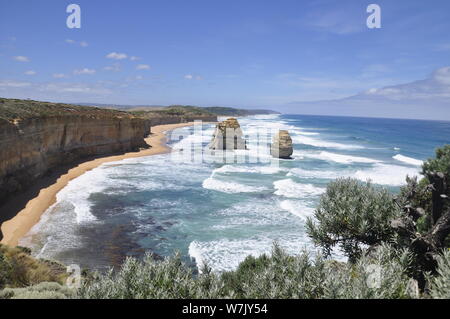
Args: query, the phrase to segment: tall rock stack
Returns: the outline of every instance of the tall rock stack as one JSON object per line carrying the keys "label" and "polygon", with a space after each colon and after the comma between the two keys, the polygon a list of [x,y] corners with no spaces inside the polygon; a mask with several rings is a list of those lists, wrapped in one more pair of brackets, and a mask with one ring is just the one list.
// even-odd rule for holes
{"label": "tall rock stack", "polygon": [[243,133],[238,122],[236,118],[229,118],[226,120],[218,123],[214,132],[212,140],[209,145],[209,148],[213,150],[240,149],[246,149],[246,142],[243,137]]}
{"label": "tall rock stack", "polygon": [[287,130],[280,130],[273,138],[273,142],[271,146],[271,153],[272,157],[277,158],[287,159],[291,159],[291,155],[293,154],[293,149],[292,140]]}

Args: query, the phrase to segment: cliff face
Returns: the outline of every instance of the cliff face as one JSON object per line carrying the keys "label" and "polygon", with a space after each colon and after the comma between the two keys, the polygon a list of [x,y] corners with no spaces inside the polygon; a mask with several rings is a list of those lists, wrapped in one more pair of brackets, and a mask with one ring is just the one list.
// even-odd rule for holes
{"label": "cliff face", "polygon": [[10,194],[24,189],[36,179],[42,176],[51,168],[60,164],[69,163],[81,158],[90,156],[137,150],[141,147],[148,147],[143,138],[150,132],[149,123],[145,120],[129,116],[121,118],[112,116],[106,117],[80,116],[56,116],[58,117],[34,118],[11,121],[0,119],[0,203]]}
{"label": "cliff face", "polygon": [[37,179],[45,175],[49,170],[62,164],[67,164],[86,157],[134,151],[147,147],[144,139],[150,132],[152,126],[163,124],[171,124],[187,122],[196,120],[209,121],[217,121],[217,117],[209,113],[196,111],[172,109],[156,113],[133,113],[115,110],[65,104],[13,99],[0,98],[0,205],[13,193],[23,191]]}

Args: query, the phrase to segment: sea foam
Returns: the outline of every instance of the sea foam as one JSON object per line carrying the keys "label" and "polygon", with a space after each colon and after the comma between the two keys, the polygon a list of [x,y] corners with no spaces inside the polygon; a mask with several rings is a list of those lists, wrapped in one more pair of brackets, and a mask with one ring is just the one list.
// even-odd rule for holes
{"label": "sea foam", "polygon": [[294,152],[294,155],[298,154],[302,156],[321,160],[334,162],[343,164],[360,163],[376,163],[381,162],[378,160],[364,157],[347,155],[339,154],[326,151],[319,152],[299,152],[301,153]]}
{"label": "sea foam", "polygon": [[285,210],[298,217],[305,221],[307,217],[312,216],[314,212],[314,208],[307,206],[304,202],[300,201],[292,200],[284,200],[280,202],[280,207],[284,210]]}
{"label": "sea foam", "polygon": [[276,190],[273,194],[290,198],[299,198],[315,196],[322,194],[325,190],[322,188],[316,187],[311,184],[302,184],[294,182],[292,179],[286,179],[282,180],[278,180],[273,183],[274,187]]}
{"label": "sea foam", "polygon": [[267,190],[265,187],[254,186],[246,185],[234,182],[224,181],[217,179],[213,176],[204,180],[202,184],[203,188],[231,194],[236,193],[250,193],[261,192]]}
{"label": "sea foam", "polygon": [[400,154],[396,154],[398,155],[393,156],[393,159],[395,159],[402,162],[412,165],[417,166],[421,166],[423,163],[423,161],[415,159],[410,157],[404,156]]}

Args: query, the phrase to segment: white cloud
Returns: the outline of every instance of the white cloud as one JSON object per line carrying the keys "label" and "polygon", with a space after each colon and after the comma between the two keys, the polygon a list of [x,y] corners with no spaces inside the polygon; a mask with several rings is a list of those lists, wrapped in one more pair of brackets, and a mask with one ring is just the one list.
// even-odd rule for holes
{"label": "white cloud", "polygon": [[191,74],[188,74],[183,77],[188,80],[192,80],[194,79],[200,81],[198,80],[203,80],[203,77],[198,75],[195,76]]}
{"label": "white cloud", "polygon": [[81,75],[86,74],[91,75],[96,73],[96,70],[87,68],[82,68],[84,69],[78,69],[74,70],[73,74],[74,73],[76,75]]}
{"label": "white cloud", "polygon": [[27,87],[31,85],[31,83],[27,82],[12,81],[6,80],[1,80],[0,83],[0,87],[17,88]]}
{"label": "white cloud", "polygon": [[56,78],[64,78],[67,76],[65,74],[61,73],[57,73],[53,74],[53,77]]}
{"label": "white cloud", "polygon": [[81,46],[82,47],[87,47],[88,45],[89,44],[85,41],[82,41],[78,42],[74,40],[70,39],[66,39],[65,42],[71,44],[76,44]]}
{"label": "white cloud", "polygon": [[425,79],[402,84],[380,87],[373,86],[361,93],[343,98],[311,101],[299,100],[286,104],[282,110],[286,112],[292,112],[302,114],[329,115],[354,116],[361,116],[428,119],[445,119],[450,118],[450,67],[443,67],[436,70],[429,76]]}
{"label": "white cloud", "polygon": [[141,59],[140,57],[135,56],[131,56],[130,59],[132,61],[137,61]]}
{"label": "white cloud", "polygon": [[440,84],[450,86],[450,67],[444,67],[439,69],[438,69],[433,73],[432,78]]}
{"label": "white cloud", "polygon": [[108,71],[119,72],[121,69],[121,67],[119,63],[114,63],[113,65],[104,67],[104,70]]}
{"label": "white cloud", "polygon": [[13,59],[19,62],[28,62],[31,60],[28,57],[24,56],[14,56]]}
{"label": "white cloud", "polygon": [[43,84],[39,84],[34,88],[41,92],[71,93],[91,94],[108,95],[114,92],[110,89],[99,85],[94,84],[76,83],[47,83]]}
{"label": "white cloud", "polygon": [[150,68],[150,66],[146,64],[140,64],[136,66],[136,69],[139,70],[149,70]]}
{"label": "white cloud", "polygon": [[128,57],[127,54],[123,53],[111,52],[113,53],[109,53],[106,57],[106,58],[118,60],[126,59]]}
{"label": "white cloud", "polygon": [[34,70],[30,70],[23,73],[26,75],[33,75],[37,74]]}

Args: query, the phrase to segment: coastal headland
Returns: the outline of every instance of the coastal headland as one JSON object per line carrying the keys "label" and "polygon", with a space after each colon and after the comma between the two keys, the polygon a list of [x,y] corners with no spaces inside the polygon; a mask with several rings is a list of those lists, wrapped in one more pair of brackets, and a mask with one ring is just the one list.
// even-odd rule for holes
{"label": "coastal headland", "polygon": [[[49,207],[55,203],[57,193],[66,186],[71,180],[76,178],[88,171],[93,169],[104,163],[112,162],[130,158],[147,156],[165,153],[171,150],[166,144],[166,137],[165,132],[178,128],[193,125],[193,122],[182,123],[158,125],[151,128],[152,132],[151,135],[145,138],[145,142],[152,147],[135,152],[130,152],[120,155],[109,156],[98,158],[81,163],[70,169],[66,173],[62,175],[52,184],[40,190],[37,196],[28,201],[25,207],[21,210],[11,219],[6,221],[1,225],[1,229],[3,236],[1,243],[11,246],[17,246],[20,239],[40,220],[41,216]],[[35,185],[38,187],[42,182]]]}

